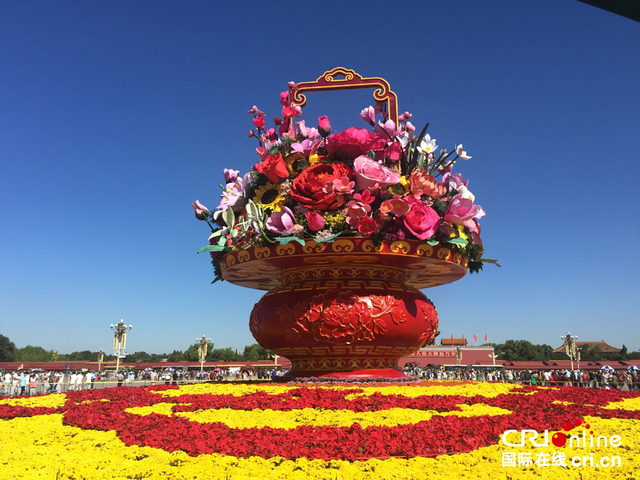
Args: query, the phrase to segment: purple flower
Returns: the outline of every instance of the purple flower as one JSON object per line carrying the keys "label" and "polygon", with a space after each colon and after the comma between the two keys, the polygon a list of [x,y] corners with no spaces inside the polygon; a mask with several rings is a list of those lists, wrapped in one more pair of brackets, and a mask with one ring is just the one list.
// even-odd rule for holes
{"label": "purple flower", "polygon": [[284,235],[288,235],[295,224],[295,217],[292,211],[287,207],[283,206],[280,212],[273,212],[270,216],[266,222],[266,225],[269,230]]}
{"label": "purple flower", "polygon": [[208,208],[203,205],[197,200],[195,202],[191,204],[195,211],[195,215],[198,220],[206,220],[209,215],[210,212],[209,212]]}
{"label": "purple flower", "polygon": [[235,182],[239,175],[239,171],[238,170],[226,169],[225,167],[224,171],[224,175],[225,183],[231,183]]}
{"label": "purple flower", "polygon": [[463,198],[463,196],[459,194],[452,198],[448,209],[444,217],[444,221],[454,223],[460,225],[464,225],[465,222],[475,218],[480,218],[485,215],[485,211],[479,205],[474,205],[472,200],[467,198]]}
{"label": "purple flower", "polygon": [[360,117],[365,121],[371,125],[375,125],[375,110],[373,106],[369,106],[361,111],[360,113]]}

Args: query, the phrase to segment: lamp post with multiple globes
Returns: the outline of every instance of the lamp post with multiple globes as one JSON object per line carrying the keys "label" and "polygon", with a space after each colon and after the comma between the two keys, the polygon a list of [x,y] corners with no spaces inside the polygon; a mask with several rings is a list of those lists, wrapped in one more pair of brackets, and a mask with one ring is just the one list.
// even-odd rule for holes
{"label": "lamp post with multiple globes", "polygon": [[207,353],[208,345],[208,344],[211,340],[212,339],[208,338],[204,335],[200,338],[195,339],[199,342],[198,351],[199,360],[201,365],[201,373],[203,370],[203,365],[205,361]]}
{"label": "lamp post with multiple globes", "polygon": [[100,373],[101,369],[101,364],[104,360],[104,352],[101,348],[98,353],[98,370]]}
{"label": "lamp post with multiple globes", "polygon": [[120,358],[126,357],[125,349],[126,345],[127,331],[128,330],[132,329],[132,325],[125,325],[121,318],[121,322],[115,325],[111,324],[110,327],[114,332],[114,336],[113,347],[116,358],[116,368],[115,372],[117,373],[119,368],[119,364]]}
{"label": "lamp post with multiple globes", "polygon": [[580,355],[579,350],[575,342],[578,338],[578,336],[572,336],[569,331],[566,335],[559,337],[564,341],[565,351],[570,359],[571,363],[571,370],[573,373],[574,369],[573,363],[575,359],[578,361],[578,365],[579,367]]}

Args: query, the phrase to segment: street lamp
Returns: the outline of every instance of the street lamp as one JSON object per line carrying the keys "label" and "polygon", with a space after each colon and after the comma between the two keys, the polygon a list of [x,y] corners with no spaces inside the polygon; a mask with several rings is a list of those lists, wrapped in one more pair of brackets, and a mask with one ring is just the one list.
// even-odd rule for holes
{"label": "street lamp", "polygon": [[201,373],[203,370],[203,365],[205,361],[207,353],[208,345],[208,343],[212,340],[204,335],[200,338],[195,339],[199,342],[198,351],[198,353],[201,366]]}
{"label": "street lamp", "polygon": [[98,370],[100,373],[101,369],[101,363],[103,362],[104,358],[104,352],[101,348],[98,353]]}
{"label": "street lamp", "polygon": [[121,318],[121,322],[115,325],[111,324],[110,327],[114,332],[114,336],[113,347],[115,355],[117,360],[115,373],[117,373],[119,368],[119,364],[120,358],[126,357],[126,353],[124,352],[126,344],[127,330],[132,329],[132,325],[125,325]]}
{"label": "street lamp", "polygon": [[578,338],[578,336],[572,336],[568,331],[567,335],[559,337],[564,340],[565,350],[566,353],[570,359],[571,363],[571,371],[574,372],[573,362],[577,359],[579,366],[579,359],[580,355],[577,346],[575,342]]}

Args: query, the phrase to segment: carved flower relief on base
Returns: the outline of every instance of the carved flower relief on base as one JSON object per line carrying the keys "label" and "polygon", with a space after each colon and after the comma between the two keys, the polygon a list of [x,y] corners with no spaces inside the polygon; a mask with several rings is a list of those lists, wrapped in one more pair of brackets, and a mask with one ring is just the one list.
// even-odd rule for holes
{"label": "carved flower relief on base", "polygon": [[419,341],[422,342],[422,346],[433,344],[435,340],[435,335],[438,329],[439,324],[439,320],[436,308],[432,302],[428,298],[425,302],[420,302],[419,307],[424,315],[424,319],[427,324],[425,330],[419,338]]}
{"label": "carved flower relief on base", "polygon": [[351,291],[341,291],[333,289],[313,297],[311,303],[300,302],[290,309],[286,304],[275,309],[280,320],[289,322],[294,325],[286,331],[285,336],[287,341],[295,342],[300,340],[302,332],[311,332],[316,341],[326,341],[339,344],[350,344],[357,341],[366,340],[370,341],[379,335],[385,335],[387,331],[387,322],[392,321],[396,324],[404,323],[406,318],[401,301],[391,296],[382,296],[372,295],[362,298],[356,295]]}

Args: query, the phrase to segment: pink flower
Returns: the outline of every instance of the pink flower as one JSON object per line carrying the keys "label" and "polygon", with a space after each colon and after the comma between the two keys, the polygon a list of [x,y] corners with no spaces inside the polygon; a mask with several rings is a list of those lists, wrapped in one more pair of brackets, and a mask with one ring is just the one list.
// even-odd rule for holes
{"label": "pink flower", "polygon": [[289,92],[281,92],[280,95],[280,101],[281,105],[285,106],[285,107],[289,105]]}
{"label": "pink flower", "polygon": [[247,113],[251,114],[256,113],[257,109],[257,108],[255,105],[251,108],[253,109],[248,110]]}
{"label": "pink flower", "polygon": [[374,202],[375,201],[375,197],[371,194],[369,190],[365,190],[361,193],[363,194],[357,193],[354,195],[354,199],[361,202],[365,204],[370,204]]}
{"label": "pink flower", "polygon": [[382,136],[384,138],[393,138],[399,133],[393,120],[390,119],[385,122],[379,121],[374,127],[375,132]]}
{"label": "pink flower", "polygon": [[306,212],[305,215],[307,220],[308,226],[311,231],[318,231],[322,229],[324,225],[324,218],[319,214],[315,212]]}
{"label": "pink flower", "polygon": [[354,171],[356,178],[356,183],[359,190],[370,189],[375,190],[399,183],[402,177],[397,173],[382,165],[365,155],[361,155],[354,160]]}
{"label": "pink flower", "polygon": [[373,106],[369,106],[361,111],[360,113],[360,117],[365,121],[371,125],[375,125],[375,110]]}
{"label": "pink flower", "polygon": [[294,92],[298,90],[298,85],[293,81],[289,81],[288,84],[288,88]]}
{"label": "pink flower", "polygon": [[206,220],[210,213],[208,209],[208,208],[203,205],[197,200],[195,202],[191,204],[194,209],[196,218],[199,220]]}
{"label": "pink flower", "polygon": [[296,133],[301,134],[305,139],[313,140],[317,139],[320,135],[317,129],[309,127],[306,127],[304,119],[301,121],[296,123]]}
{"label": "pink flower", "polygon": [[449,205],[449,207],[444,217],[445,221],[460,225],[464,225],[466,221],[468,221],[474,218],[480,218],[485,215],[485,211],[479,205],[474,205],[472,199],[464,198],[460,194],[453,197]]}
{"label": "pink flower", "polygon": [[382,218],[386,219],[391,214],[397,217],[401,217],[411,210],[411,206],[406,201],[397,196],[396,195],[393,199],[384,201],[380,206],[379,212]]}
{"label": "pink flower", "polygon": [[225,183],[235,182],[236,181],[238,177],[240,172],[237,170],[227,169],[225,168],[223,172]]}
{"label": "pink flower", "polygon": [[420,240],[425,240],[433,236],[440,226],[441,220],[437,212],[419,200],[412,197],[408,197],[408,202],[411,208],[410,212],[404,216],[404,226]]}
{"label": "pink flower", "polygon": [[402,156],[402,148],[399,142],[393,142],[385,149],[384,156],[388,160],[393,163],[397,162]]}
{"label": "pink flower", "polygon": [[343,194],[351,194],[355,186],[355,182],[350,180],[348,177],[344,176],[340,179],[333,180],[332,187],[332,191],[337,192]]}
{"label": "pink flower", "polygon": [[295,224],[295,217],[292,211],[287,207],[283,206],[280,212],[273,212],[266,221],[266,225],[268,229],[274,232],[281,234],[287,235],[294,226]]}
{"label": "pink flower", "polygon": [[482,242],[480,238],[481,229],[478,220],[475,218],[473,218],[464,222],[464,225],[469,228],[472,236],[472,240],[471,244],[474,245],[478,244],[482,246]]}
{"label": "pink flower", "polygon": [[282,112],[284,118],[286,119],[290,119],[295,115],[296,111],[295,107],[291,106],[285,106],[287,107],[283,107]]}
{"label": "pink flower", "polygon": [[369,217],[363,217],[358,223],[358,231],[364,235],[369,236],[375,232],[377,228],[377,224],[375,220]]}
{"label": "pink flower", "polygon": [[331,132],[331,126],[329,122],[329,120],[327,116],[320,116],[318,120],[319,120],[319,123],[318,130],[320,134],[323,138],[326,138]]}
{"label": "pink flower", "polygon": [[329,154],[338,152],[346,156],[352,160],[361,155],[365,155],[370,150],[377,152],[383,150],[386,141],[375,134],[373,134],[366,128],[361,129],[352,127],[346,129],[339,133],[335,133],[327,138],[327,143],[326,147]]}
{"label": "pink flower", "polygon": [[375,197],[371,196],[368,190],[365,190],[362,195],[360,194],[355,194],[353,199],[347,205],[347,214],[346,221],[352,228],[356,228],[359,224],[360,219],[368,215],[371,210],[370,204],[375,200]]}
{"label": "pink flower", "polygon": [[263,117],[257,116],[259,117],[254,117],[253,120],[254,125],[259,129],[263,129],[266,123],[265,119]]}

